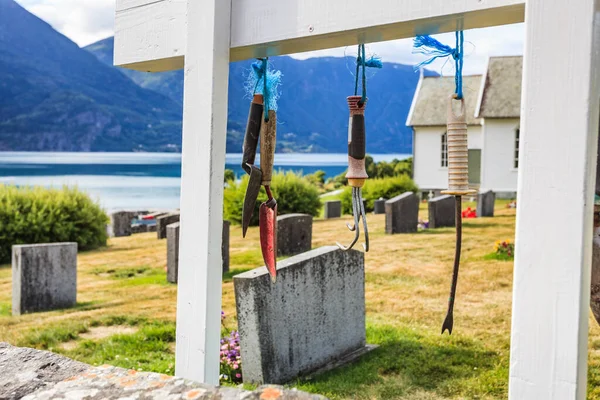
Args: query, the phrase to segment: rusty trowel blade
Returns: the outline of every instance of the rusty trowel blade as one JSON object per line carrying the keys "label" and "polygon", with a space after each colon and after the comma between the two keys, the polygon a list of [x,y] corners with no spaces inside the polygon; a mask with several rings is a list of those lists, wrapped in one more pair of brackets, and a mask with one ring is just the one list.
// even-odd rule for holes
{"label": "rusty trowel blade", "polygon": [[260,237],[261,248],[264,261],[273,282],[273,284],[276,280],[277,234],[277,204],[272,209],[265,203],[260,205],[259,215]]}
{"label": "rusty trowel blade", "polygon": [[251,221],[257,198],[261,187],[262,177],[262,171],[257,167],[253,165],[248,165],[251,167],[251,171],[247,188],[244,200],[243,209],[242,221],[243,233],[244,238],[246,236],[247,230]]}

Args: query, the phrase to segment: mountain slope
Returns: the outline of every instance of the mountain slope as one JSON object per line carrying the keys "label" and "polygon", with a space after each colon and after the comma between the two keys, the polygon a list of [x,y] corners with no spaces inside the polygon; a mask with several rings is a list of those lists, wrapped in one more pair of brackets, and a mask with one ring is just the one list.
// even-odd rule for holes
{"label": "mountain slope", "polygon": [[117,70],[108,66],[53,29],[46,23],[28,12],[12,0],[0,0],[0,150],[112,151],[159,150],[178,149],[181,141],[181,107],[167,96],[141,87]]}
{"label": "mountain slope", "polygon": [[[354,59],[329,57],[300,60],[289,57],[273,57],[271,61],[274,67],[282,71],[283,77],[278,115],[278,151],[316,151],[345,152],[347,148],[347,130],[348,112],[345,98],[353,92],[354,78],[349,71],[353,68]],[[405,123],[419,77],[410,66],[384,62],[384,69],[369,72],[368,88],[369,98],[366,114],[368,140],[367,151],[374,153],[409,153],[412,149],[412,133]],[[227,152],[240,152],[243,139],[243,133],[248,111],[249,101],[243,86],[252,61],[234,62],[230,66]],[[126,70],[121,71],[142,87],[156,91],[169,97],[181,105],[183,98],[183,72],[148,73]],[[113,63],[114,38],[108,38],[85,48],[109,66]]]}

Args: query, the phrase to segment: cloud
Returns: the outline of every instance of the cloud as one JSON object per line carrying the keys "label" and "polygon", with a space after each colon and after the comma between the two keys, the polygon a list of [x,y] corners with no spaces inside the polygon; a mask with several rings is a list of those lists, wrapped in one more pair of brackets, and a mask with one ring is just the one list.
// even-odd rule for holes
{"label": "cloud", "polygon": [[[50,24],[56,29],[81,46],[87,45],[114,34],[114,18],[115,0],[16,0],[25,8]],[[521,55],[523,50],[524,24],[516,24],[497,27],[470,30],[465,32],[465,53],[464,74],[483,73],[489,56],[510,55]],[[367,48],[367,53],[374,53],[382,57],[383,61],[416,65],[426,57],[419,54],[412,54],[412,38],[393,41],[369,44]],[[356,46],[309,52],[292,55],[294,58],[303,59],[312,57],[356,55]],[[454,75],[454,63],[438,60],[428,67],[444,75]],[[454,33],[435,35],[438,40],[453,46],[455,42]]]}
{"label": "cloud", "polygon": [[[484,72],[487,63],[487,59],[491,56],[518,55],[523,55],[524,24],[515,24],[496,27],[469,30],[465,32],[465,47],[464,74],[479,74]],[[427,58],[425,55],[412,53],[413,45],[412,38],[392,41],[368,44],[366,48],[368,54],[376,54],[381,57],[384,62],[394,62],[403,64],[416,65]],[[291,55],[295,58],[304,59],[309,57],[356,55],[356,45],[350,47],[315,51]],[[437,60],[427,68],[446,76],[454,74],[454,62],[444,60]],[[455,33],[448,33],[434,36],[440,41],[453,47],[455,46]]]}
{"label": "cloud", "polygon": [[32,13],[47,22],[55,29],[68,37],[79,45],[84,46],[99,40],[114,35],[114,28],[115,0],[15,0]]}

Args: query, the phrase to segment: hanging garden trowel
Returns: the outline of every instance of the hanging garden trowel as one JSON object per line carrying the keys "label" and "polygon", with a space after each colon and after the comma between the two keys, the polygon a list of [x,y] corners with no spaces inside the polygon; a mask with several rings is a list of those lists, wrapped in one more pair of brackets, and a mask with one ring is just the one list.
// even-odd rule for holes
{"label": "hanging garden trowel", "polygon": [[273,169],[275,148],[276,144],[276,112],[269,109],[268,116],[268,121],[263,121],[261,128],[261,141],[260,148],[261,160],[260,165],[262,173],[262,184],[265,188],[268,197],[267,201],[261,204],[259,214],[260,242],[263,258],[272,280],[272,283],[276,281],[277,234],[277,203],[272,194],[270,186]]}
{"label": "hanging garden trowel", "polygon": [[243,152],[242,167],[250,176],[249,181],[244,200],[242,220],[243,237],[246,236],[247,230],[251,221],[257,198],[260,190],[262,179],[262,171],[254,165],[263,116],[263,95],[259,94],[254,94],[250,109],[243,146]]}

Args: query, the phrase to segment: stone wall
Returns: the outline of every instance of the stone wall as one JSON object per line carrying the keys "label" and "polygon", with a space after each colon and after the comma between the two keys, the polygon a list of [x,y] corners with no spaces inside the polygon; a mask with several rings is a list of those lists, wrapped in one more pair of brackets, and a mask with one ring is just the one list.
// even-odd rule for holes
{"label": "stone wall", "polygon": [[77,399],[96,400],[137,399],[157,399],[250,400],[268,399],[279,400],[327,400],[323,397],[275,386],[263,386],[252,392],[230,387],[217,388],[183,379],[156,373],[140,372],[109,366],[95,367],[48,352],[25,348],[13,347],[6,343],[0,343],[0,400],[18,400]]}

